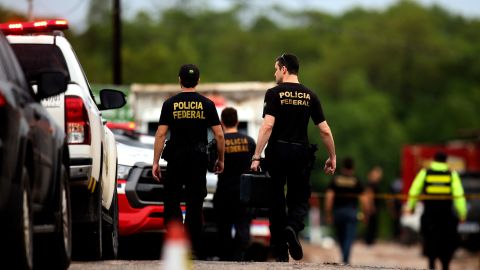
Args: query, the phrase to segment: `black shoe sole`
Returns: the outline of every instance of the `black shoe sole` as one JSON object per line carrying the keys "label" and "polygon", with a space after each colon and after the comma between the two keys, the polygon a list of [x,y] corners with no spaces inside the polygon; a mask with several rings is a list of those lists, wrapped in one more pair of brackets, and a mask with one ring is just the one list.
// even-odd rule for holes
{"label": "black shoe sole", "polygon": [[276,258],[275,261],[278,262],[289,262],[289,258]]}
{"label": "black shoe sole", "polygon": [[297,237],[296,233],[291,227],[287,227],[285,230],[285,234],[288,245],[289,252],[291,257],[295,260],[301,260],[303,257],[303,252],[302,247]]}

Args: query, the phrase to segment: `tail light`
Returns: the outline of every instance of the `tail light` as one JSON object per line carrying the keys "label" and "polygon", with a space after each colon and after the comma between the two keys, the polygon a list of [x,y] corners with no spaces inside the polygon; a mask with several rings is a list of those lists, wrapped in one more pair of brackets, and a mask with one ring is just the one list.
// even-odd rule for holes
{"label": "tail light", "polygon": [[66,96],[65,99],[66,123],[66,131],[68,139],[68,144],[90,144],[90,125],[88,115],[82,99],[76,96]]}
{"label": "tail light", "polygon": [[[6,110],[7,102],[5,97],[0,91],[0,122],[3,125],[8,127],[8,122],[5,122],[9,119],[7,117]],[[0,136],[1,134],[5,134],[8,132],[4,132],[5,128],[1,128],[2,132],[0,132]],[[0,141],[0,147],[1,145],[1,139]],[[1,135],[0,137],[2,137]]]}
{"label": "tail light", "polygon": [[5,106],[6,105],[6,101],[4,96],[0,93],[0,108]]}

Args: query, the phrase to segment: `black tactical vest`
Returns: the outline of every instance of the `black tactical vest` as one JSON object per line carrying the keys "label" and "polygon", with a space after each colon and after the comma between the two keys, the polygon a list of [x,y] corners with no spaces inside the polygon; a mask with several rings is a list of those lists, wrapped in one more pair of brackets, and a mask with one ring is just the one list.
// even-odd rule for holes
{"label": "black tactical vest", "polygon": [[452,194],[452,174],[450,170],[444,171],[435,171],[428,168],[425,178],[424,183],[423,194],[430,196],[424,200],[425,214],[441,215],[452,211],[452,198],[450,197]]}

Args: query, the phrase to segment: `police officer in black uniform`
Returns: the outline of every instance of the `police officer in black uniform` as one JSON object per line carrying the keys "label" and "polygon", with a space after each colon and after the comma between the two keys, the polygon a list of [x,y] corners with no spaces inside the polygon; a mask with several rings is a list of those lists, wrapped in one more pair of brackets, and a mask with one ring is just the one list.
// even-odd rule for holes
{"label": "police officer in black uniform", "polygon": [[[207,194],[206,184],[207,162],[206,146],[208,128],[211,128],[217,141],[218,159],[215,165],[215,173],[222,173],[224,166],[224,137],[220,122],[214,103],[210,100],[196,92],[195,88],[198,83],[200,73],[198,68],[192,64],[182,65],[179,71],[179,79],[182,91],[164,102],[162,108],[158,128],[155,136],[153,165],[152,172],[155,179],[160,182],[161,174],[159,164],[160,154],[168,162],[167,169],[167,174],[164,184],[165,193],[164,206],[164,214],[166,224],[173,221],[182,222],[182,213],[180,205],[182,186],[185,186],[186,213],[185,218],[185,225],[192,242],[193,254],[198,256],[200,249],[199,241],[203,224],[203,201]],[[164,144],[169,130],[170,136],[164,150]]]}
{"label": "police officer in black uniform", "polygon": [[[238,118],[237,111],[231,107],[226,107],[221,114],[221,120],[225,135],[225,170],[218,177],[218,182],[213,202],[217,218],[217,223],[220,243],[219,247],[220,257],[221,260],[232,260],[239,261],[243,260],[250,241],[250,223],[251,219],[246,207],[240,203],[240,175],[248,171],[250,167],[251,158],[254,153],[256,145],[254,139],[249,136],[238,131]],[[232,226],[235,230],[235,234],[232,237]]]}
{"label": "police officer in black uniform", "polygon": [[[288,261],[288,251],[293,259],[300,260],[303,256],[303,251],[297,234],[304,229],[304,220],[308,211],[311,188],[309,180],[310,174],[310,164],[309,143],[307,132],[308,122],[311,117],[313,122],[319,129],[321,138],[329,153],[324,169],[327,174],[333,174],[336,167],[336,159],[334,141],[330,128],[325,119],[319,99],[315,93],[300,83],[298,79],[299,63],[297,57],[292,54],[284,54],[276,59],[274,76],[278,85],[266,91],[263,115],[264,120],[260,128],[255,153],[252,158],[251,170],[257,170],[260,163],[260,156],[266,144],[265,156],[268,170],[272,178],[272,200],[270,208],[270,217],[271,247],[277,261]],[[284,187],[286,183],[287,193],[285,198]]]}
{"label": "police officer in black uniform", "polygon": [[335,229],[336,239],[340,247],[343,263],[348,264],[351,252],[351,248],[356,236],[356,231],[359,209],[359,202],[361,203],[360,208],[364,213],[367,206],[367,198],[364,194],[364,187],[358,177],[356,176],[354,162],[352,158],[348,157],[343,160],[343,166],[340,174],[334,176],[326,189],[325,200],[325,218],[328,224],[333,224]]}

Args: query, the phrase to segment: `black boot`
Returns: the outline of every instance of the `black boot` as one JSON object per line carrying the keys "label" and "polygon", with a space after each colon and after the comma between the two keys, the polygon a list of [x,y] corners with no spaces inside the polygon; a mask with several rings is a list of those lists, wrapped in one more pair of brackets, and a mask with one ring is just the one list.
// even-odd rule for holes
{"label": "black boot", "polygon": [[302,247],[299,241],[297,233],[292,227],[288,226],[284,229],[284,234],[288,244],[288,249],[292,258],[296,260],[301,260],[303,257],[303,252]]}

